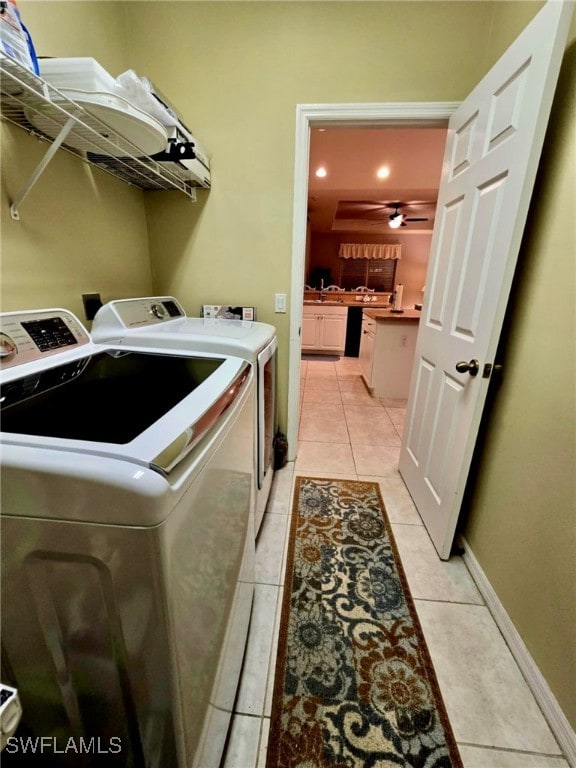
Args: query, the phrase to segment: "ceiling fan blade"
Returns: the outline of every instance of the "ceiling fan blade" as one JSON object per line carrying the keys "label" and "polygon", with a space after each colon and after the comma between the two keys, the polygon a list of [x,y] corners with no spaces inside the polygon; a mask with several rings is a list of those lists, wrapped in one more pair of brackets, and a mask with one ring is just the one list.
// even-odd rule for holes
{"label": "ceiling fan blade", "polygon": [[364,220],[379,219],[383,216],[387,206],[379,201],[367,201],[362,200],[358,201],[338,201],[335,217],[337,219],[357,219]]}
{"label": "ceiling fan blade", "polygon": [[423,221],[427,221],[430,219],[426,218],[421,218],[409,217],[405,217],[404,219],[405,221],[414,222]]}

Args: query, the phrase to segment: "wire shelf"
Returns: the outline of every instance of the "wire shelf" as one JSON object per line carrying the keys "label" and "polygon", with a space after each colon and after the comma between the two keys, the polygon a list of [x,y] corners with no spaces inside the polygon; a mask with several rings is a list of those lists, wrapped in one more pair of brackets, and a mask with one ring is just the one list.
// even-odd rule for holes
{"label": "wire shelf", "polygon": [[68,130],[61,142],[61,147],[87,163],[96,166],[130,184],[144,190],[178,190],[194,200],[196,196],[196,186],[190,180],[185,178],[185,169],[180,170],[175,163],[165,164],[141,155],[141,150],[128,140],[113,131],[103,122],[79,104],[71,100],[55,88],[11,58],[0,54],[0,65],[1,117],[48,142],[55,142],[68,124]]}

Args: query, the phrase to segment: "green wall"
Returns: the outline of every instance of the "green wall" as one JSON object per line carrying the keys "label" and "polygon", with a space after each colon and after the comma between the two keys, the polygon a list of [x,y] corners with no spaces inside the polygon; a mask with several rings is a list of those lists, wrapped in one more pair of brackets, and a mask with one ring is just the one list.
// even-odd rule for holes
{"label": "green wall", "polygon": [[[69,309],[84,319],[81,294],[101,291],[103,299],[121,296],[149,295],[152,286],[143,193],[80,161],[66,152],[58,152],[20,207],[20,221],[13,221],[9,212],[10,202],[18,195],[50,145],[30,137],[21,129],[3,122],[1,128],[1,228],[0,233],[1,277],[0,305],[3,311],[59,306]],[[122,10],[112,2],[23,2],[17,4],[32,35],[39,56],[93,56],[107,69],[118,74],[129,66],[123,41]]]}
{"label": "green wall", "polygon": [[259,319],[277,325],[279,340],[279,418],[282,429],[286,427],[289,333],[289,315],[274,314],[274,293],[290,293],[296,104],[307,103],[414,101],[456,101],[465,96],[485,71],[488,42],[493,22],[493,4],[478,2],[163,2],[160,14],[156,3],[128,1],[125,5],[131,63],[137,71],[153,71],[150,76],[183,113],[198,138],[205,142],[213,156],[213,189],[195,206],[163,194],[146,195],[152,266],[157,290],[179,296],[190,312],[197,313],[202,303],[243,303],[257,306]]}
{"label": "green wall", "polygon": [[[257,305],[260,319],[277,324],[280,344],[280,423],[286,425],[289,316],[273,314],[273,293],[290,293],[295,107],[300,103],[419,101],[455,101],[463,98],[540,7],[535,2],[180,2],[53,2],[20,0],[19,7],[42,55],[92,55],[115,75],[130,67],[154,80],[179,109],[213,156],[213,190],[199,193],[196,205],[177,193],[140,193],[66,156],[58,156],[22,208],[22,223],[7,218],[7,198],[35,164],[41,147],[16,129],[2,127],[2,273],[4,309],[62,304],[78,311],[79,293],[100,290],[104,299],[155,292],[175,293],[193,314],[202,302],[234,302]],[[496,394],[480,456],[464,534],[570,721],[576,725],[574,690],[574,390],[574,25],[545,149],[531,221],[523,244],[512,310],[507,323],[504,384]]]}

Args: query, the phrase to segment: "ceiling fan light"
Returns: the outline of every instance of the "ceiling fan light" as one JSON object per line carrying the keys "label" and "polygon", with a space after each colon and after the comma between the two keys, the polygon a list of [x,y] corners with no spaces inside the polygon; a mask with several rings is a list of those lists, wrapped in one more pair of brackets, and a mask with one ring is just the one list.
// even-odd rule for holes
{"label": "ceiling fan light", "polygon": [[389,225],[391,228],[396,229],[400,227],[401,227],[403,218],[402,214],[393,214],[390,218]]}

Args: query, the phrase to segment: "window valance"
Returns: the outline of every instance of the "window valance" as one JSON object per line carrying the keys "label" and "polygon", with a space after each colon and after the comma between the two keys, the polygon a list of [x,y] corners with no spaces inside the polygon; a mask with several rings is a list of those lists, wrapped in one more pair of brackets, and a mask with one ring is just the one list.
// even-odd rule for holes
{"label": "window valance", "polygon": [[365,244],[341,243],[339,251],[339,257],[345,259],[375,259],[379,260],[392,259],[401,259],[401,244]]}

